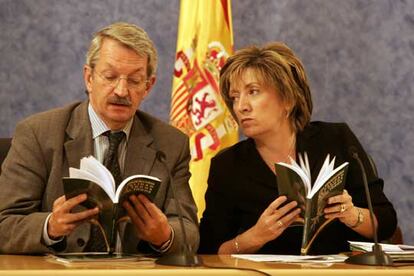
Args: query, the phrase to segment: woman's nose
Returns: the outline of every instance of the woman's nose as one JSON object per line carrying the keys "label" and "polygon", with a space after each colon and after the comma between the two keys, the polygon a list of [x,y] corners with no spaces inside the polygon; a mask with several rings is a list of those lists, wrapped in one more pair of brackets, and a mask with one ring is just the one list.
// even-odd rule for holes
{"label": "woman's nose", "polygon": [[239,99],[237,104],[237,108],[240,113],[244,113],[250,111],[251,109],[251,107],[249,101],[247,97],[241,95]]}

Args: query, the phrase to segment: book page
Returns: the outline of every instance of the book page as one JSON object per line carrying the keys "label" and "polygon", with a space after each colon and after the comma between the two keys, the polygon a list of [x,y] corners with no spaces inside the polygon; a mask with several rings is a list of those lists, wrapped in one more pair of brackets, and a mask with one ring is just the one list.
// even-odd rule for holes
{"label": "book page", "polygon": [[288,168],[292,170],[298,174],[305,186],[304,185],[305,193],[308,194],[309,194],[311,187],[311,182],[310,184],[311,179],[307,177],[306,173],[305,173],[299,165],[292,159],[292,164],[282,163],[284,162],[278,162],[277,164]]}
{"label": "book page", "polygon": [[[157,183],[161,183],[161,180],[159,178],[147,175],[132,175],[122,181],[118,187],[116,191],[114,202],[117,203],[119,202],[121,194],[125,195],[126,194],[130,194],[130,192],[134,193],[134,192],[147,194],[145,195],[149,196],[152,192],[152,190],[156,184]],[[132,184],[134,186],[128,186],[126,187],[126,191],[123,191],[123,190],[126,185],[130,185]],[[158,187],[157,187],[155,192],[158,191]],[[136,181],[133,180],[135,179]]]}
{"label": "book page", "polygon": [[342,170],[344,167],[348,165],[348,162],[344,162],[344,163],[340,165],[340,166],[333,170],[331,166],[330,165],[328,169],[326,169],[324,174],[321,178],[318,183],[315,182],[314,186],[313,186],[308,198],[312,198],[320,189],[326,182],[328,180],[334,175],[338,172]]}
{"label": "book page", "polygon": [[[309,180],[311,180],[311,175],[309,163],[308,156],[306,152],[305,152],[302,157],[302,154],[298,154],[299,158],[299,163],[300,167],[304,172]],[[292,162],[296,162],[293,160],[292,158]],[[310,186],[309,189],[310,191]]]}
{"label": "book page", "polygon": [[334,169],[335,167],[335,163],[336,157],[334,157],[329,163],[323,171],[323,172],[320,173],[320,178],[318,174],[319,180],[318,178],[315,182],[316,185],[320,185],[319,182],[323,183],[322,184],[326,182],[330,177],[331,173]]}
{"label": "book page", "polygon": [[84,170],[92,174],[98,178],[102,187],[105,191],[110,191],[109,195],[113,200],[115,197],[115,182],[113,176],[105,166],[92,156],[88,156],[81,159],[80,164],[80,170]]}
{"label": "book page", "polygon": [[100,186],[112,200],[113,191],[109,187],[102,184],[101,181],[101,180],[91,173],[87,171],[74,168],[70,167],[69,170],[69,176],[70,178],[83,179],[93,182]]}
{"label": "book page", "polygon": [[[317,187],[315,188],[315,186],[320,185],[317,183],[321,183],[321,179],[327,174],[329,173],[330,164],[332,164],[332,162],[330,162],[330,155],[328,154],[325,159],[323,164],[315,181],[313,187],[315,189],[319,189],[321,187]],[[335,159],[334,157],[333,161],[333,163]],[[333,169],[332,167],[331,171]]]}

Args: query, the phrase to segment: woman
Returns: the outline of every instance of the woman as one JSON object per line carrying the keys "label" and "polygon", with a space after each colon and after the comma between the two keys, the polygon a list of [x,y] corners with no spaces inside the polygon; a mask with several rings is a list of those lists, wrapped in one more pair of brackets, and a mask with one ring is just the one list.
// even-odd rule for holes
{"label": "woman", "polygon": [[220,80],[220,88],[227,105],[247,139],[225,150],[212,159],[206,195],[206,208],[200,223],[201,244],[198,253],[211,254],[258,253],[285,254],[300,254],[303,227],[288,227],[295,221],[299,220],[300,210],[295,202],[288,202],[286,197],[278,194],[274,164],[278,162],[289,162],[289,157],[296,159],[297,153],[308,153],[313,182],[327,154],[336,157],[336,164],[350,162],[344,193],[329,198],[328,207],[324,209],[326,218],[337,218],[322,230],[311,246],[308,254],[325,254],[342,252],[350,250],[346,240],[361,240],[374,238],[363,185],[362,171],[349,152],[351,146],[355,148],[364,165],[367,175],[375,214],[374,222],[378,227],[379,240],[392,235],[397,223],[395,210],[382,191],[383,181],[376,176],[365,152],[355,136],[345,123],[310,122],[312,107],[311,95],[303,65],[291,49],[282,43],[272,43],[261,48],[251,47],[240,50],[228,59],[221,71]]}

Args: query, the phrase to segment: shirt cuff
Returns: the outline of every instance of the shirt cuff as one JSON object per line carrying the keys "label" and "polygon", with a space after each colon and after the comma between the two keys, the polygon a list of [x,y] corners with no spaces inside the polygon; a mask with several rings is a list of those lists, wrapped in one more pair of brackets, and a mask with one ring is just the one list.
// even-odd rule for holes
{"label": "shirt cuff", "polygon": [[171,230],[171,234],[169,239],[160,246],[159,247],[154,245],[150,243],[149,244],[152,249],[159,253],[164,253],[168,251],[171,248],[175,235],[174,229],[169,225],[169,226]]}
{"label": "shirt cuff", "polygon": [[64,237],[59,238],[61,239],[55,240],[50,238],[48,234],[47,229],[48,222],[52,213],[50,213],[47,217],[44,224],[43,231],[43,239],[46,246],[51,246],[62,241],[63,241]]}

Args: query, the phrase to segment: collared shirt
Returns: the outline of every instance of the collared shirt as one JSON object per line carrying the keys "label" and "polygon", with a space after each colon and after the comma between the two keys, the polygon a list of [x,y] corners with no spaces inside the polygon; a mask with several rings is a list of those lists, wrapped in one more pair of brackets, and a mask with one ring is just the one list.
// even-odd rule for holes
{"label": "collared shirt", "polygon": [[[105,133],[110,130],[94,110],[90,103],[88,109],[88,113],[91,124],[92,130],[92,137],[94,141],[94,156],[99,162],[103,163],[105,155],[109,147],[109,140]],[[124,170],[125,158],[126,154],[126,150],[133,121],[132,117],[128,122],[123,129],[118,131],[123,131],[126,135],[126,139],[123,140],[119,146],[118,151],[118,160],[122,173]]]}

